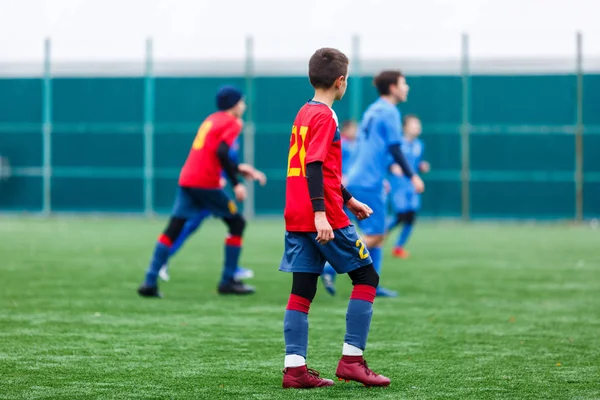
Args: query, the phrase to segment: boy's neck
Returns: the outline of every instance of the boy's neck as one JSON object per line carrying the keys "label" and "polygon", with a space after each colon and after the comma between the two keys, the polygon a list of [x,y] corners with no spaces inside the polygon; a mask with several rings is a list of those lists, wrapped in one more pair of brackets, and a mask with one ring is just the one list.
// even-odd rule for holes
{"label": "boy's neck", "polygon": [[336,95],[334,91],[330,89],[327,90],[323,89],[315,89],[315,93],[312,100],[318,102],[323,103],[327,105],[331,108],[332,107],[335,100]]}
{"label": "boy's neck", "polygon": [[380,98],[383,99],[388,102],[395,106],[399,103],[392,95],[381,95]]}

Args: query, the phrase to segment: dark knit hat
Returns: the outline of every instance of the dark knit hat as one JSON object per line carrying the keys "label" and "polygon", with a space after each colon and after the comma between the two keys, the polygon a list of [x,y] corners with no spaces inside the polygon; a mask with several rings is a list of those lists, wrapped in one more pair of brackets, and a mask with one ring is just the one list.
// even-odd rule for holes
{"label": "dark knit hat", "polygon": [[233,107],[241,100],[243,96],[240,90],[233,86],[222,86],[218,91],[216,97],[216,103],[217,107],[220,111],[224,111],[229,109]]}

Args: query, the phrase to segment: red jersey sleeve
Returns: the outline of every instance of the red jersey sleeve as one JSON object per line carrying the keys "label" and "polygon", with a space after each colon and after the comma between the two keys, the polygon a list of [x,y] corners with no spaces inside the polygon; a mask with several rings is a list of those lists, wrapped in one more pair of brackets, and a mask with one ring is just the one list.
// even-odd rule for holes
{"label": "red jersey sleeve", "polygon": [[332,113],[323,112],[318,114],[315,118],[314,122],[310,125],[308,142],[306,146],[306,156],[305,163],[308,164],[312,162],[324,162],[337,130],[337,123]]}
{"label": "red jersey sleeve", "polygon": [[240,119],[233,120],[225,126],[223,132],[221,136],[221,141],[224,141],[227,145],[231,147],[239,135],[241,131],[243,123]]}

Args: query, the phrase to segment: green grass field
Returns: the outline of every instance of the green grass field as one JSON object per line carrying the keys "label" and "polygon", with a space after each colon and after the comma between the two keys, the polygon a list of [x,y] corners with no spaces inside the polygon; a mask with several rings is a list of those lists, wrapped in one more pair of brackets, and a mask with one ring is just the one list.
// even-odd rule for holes
{"label": "green grass field", "polygon": [[[282,321],[292,276],[277,271],[283,245],[283,225],[278,221],[255,221],[249,225],[241,264],[255,270],[257,294],[249,298],[220,297],[216,294],[225,230],[219,221],[209,221],[172,261],[171,282],[162,285],[163,300],[141,299],[135,291],[143,276],[155,240],[166,220],[66,217],[46,220],[2,217],[0,221],[0,399],[348,399],[352,398],[387,399],[585,399],[600,398],[600,231],[586,226],[435,223],[420,223],[411,242],[412,259],[403,262],[386,257],[381,282],[402,292],[398,299],[377,299],[366,357],[373,369],[393,379],[390,388],[366,389],[357,384],[336,382],[333,388],[304,391],[282,390],[281,383],[284,351]],[[309,365],[332,379],[343,341],[347,300],[352,286],[343,276],[335,299],[319,289],[310,313]]]}

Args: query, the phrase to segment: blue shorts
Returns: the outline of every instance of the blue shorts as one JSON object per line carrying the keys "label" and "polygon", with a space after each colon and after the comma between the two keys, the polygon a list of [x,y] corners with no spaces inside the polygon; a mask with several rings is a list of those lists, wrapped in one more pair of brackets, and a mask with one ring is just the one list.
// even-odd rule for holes
{"label": "blue shorts", "polygon": [[349,187],[348,190],[354,198],[368,205],[373,210],[373,214],[368,218],[361,221],[356,221],[361,233],[365,235],[383,235],[386,231],[386,197],[383,190],[379,193],[363,188],[355,188]]}
{"label": "blue shorts", "polygon": [[221,189],[204,189],[184,187],[179,186],[177,190],[175,201],[172,212],[172,216],[189,219],[197,217],[199,213],[204,213],[208,212],[217,217],[224,218],[231,218],[238,214],[237,204]]}
{"label": "blue shorts", "polygon": [[410,188],[395,190],[391,195],[391,199],[395,214],[396,213],[401,213],[409,211],[416,211],[420,209],[421,201],[421,195],[415,192],[414,188],[410,187]]}
{"label": "blue shorts", "polygon": [[371,264],[372,260],[368,250],[358,235],[354,226],[350,225],[347,227],[334,230],[334,239],[323,246],[316,241],[317,232],[285,232],[285,252],[281,262],[279,270],[285,272],[299,272],[321,274],[326,261],[330,263],[337,273],[341,274],[350,272],[358,268]]}

